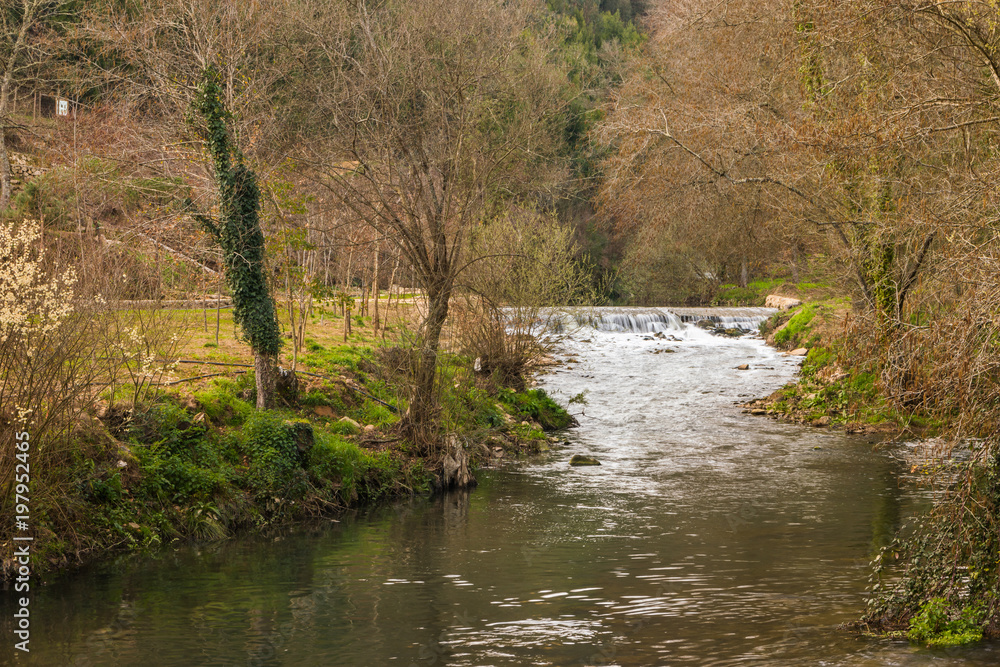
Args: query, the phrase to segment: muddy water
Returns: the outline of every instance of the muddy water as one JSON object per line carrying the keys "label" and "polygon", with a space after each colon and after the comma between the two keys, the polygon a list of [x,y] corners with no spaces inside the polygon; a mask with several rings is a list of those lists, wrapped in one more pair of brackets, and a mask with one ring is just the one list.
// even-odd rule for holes
{"label": "muddy water", "polygon": [[[860,639],[836,628],[862,613],[868,560],[917,501],[899,480],[895,460],[861,439],[744,415],[734,402],[770,392],[793,377],[798,360],[780,356],[757,340],[718,338],[663,316],[655,321],[630,313],[645,334],[569,327],[565,347],[569,365],[542,379],[546,390],[564,400],[583,394],[579,427],[565,434],[569,442],[539,460],[485,473],[476,491],[401,503],[284,534],[162,552],[157,557],[94,568],[49,586],[33,597],[32,656],[15,664],[66,665],[876,665],[985,665],[1000,663],[1000,650],[993,646],[929,652],[900,642]],[[599,467],[573,468],[566,463],[573,453],[588,453],[602,460]],[[9,591],[2,612],[11,612]]]}

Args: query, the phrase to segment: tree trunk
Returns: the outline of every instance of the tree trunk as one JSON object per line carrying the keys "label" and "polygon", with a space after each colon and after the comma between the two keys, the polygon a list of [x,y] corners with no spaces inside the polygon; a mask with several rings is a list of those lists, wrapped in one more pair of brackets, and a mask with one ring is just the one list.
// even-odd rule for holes
{"label": "tree trunk", "polygon": [[272,406],[276,383],[277,373],[276,362],[274,358],[262,354],[254,350],[254,360],[257,395],[256,406],[257,410],[263,410],[268,409]]}
{"label": "tree trunk", "polygon": [[375,248],[374,267],[372,283],[372,293],[374,298],[373,329],[376,335],[380,327],[379,308],[378,300],[380,291],[379,286],[379,244],[377,243]]}
{"label": "tree trunk", "polygon": [[12,179],[10,162],[6,142],[5,134],[7,110],[8,89],[10,84],[10,75],[8,71],[0,85],[0,211],[6,209],[10,202],[12,194]]}
{"label": "tree trunk", "polygon": [[[386,308],[387,318],[388,316],[388,312],[392,302],[392,298],[395,281],[400,262],[401,250],[397,249],[396,257],[389,283],[387,304]],[[397,309],[398,311],[398,304]]]}
{"label": "tree trunk", "polygon": [[415,445],[429,453],[436,444],[432,430],[435,413],[435,387],[437,359],[441,333],[448,314],[450,295],[451,291],[450,287],[433,286],[427,289],[429,309],[413,380],[413,391],[407,416],[408,427]]}
{"label": "tree trunk", "polygon": [[4,135],[4,126],[3,122],[4,112],[0,109],[0,211],[5,210],[10,203],[12,190],[11,177],[11,168]]}

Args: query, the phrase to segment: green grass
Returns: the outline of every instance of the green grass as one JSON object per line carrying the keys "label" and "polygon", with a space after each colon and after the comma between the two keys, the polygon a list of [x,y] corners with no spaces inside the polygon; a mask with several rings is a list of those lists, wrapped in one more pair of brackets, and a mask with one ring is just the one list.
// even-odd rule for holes
{"label": "green grass", "polygon": [[785,327],[774,334],[774,342],[780,346],[788,346],[802,342],[808,330],[808,326],[812,322],[816,315],[818,306],[815,304],[806,304],[799,309],[791,318]]}
{"label": "green grass", "polygon": [[566,410],[553,401],[542,389],[535,389],[522,392],[514,392],[509,390],[501,391],[499,395],[500,402],[512,409],[512,414],[536,421],[545,430],[557,430],[569,427],[573,420]]}

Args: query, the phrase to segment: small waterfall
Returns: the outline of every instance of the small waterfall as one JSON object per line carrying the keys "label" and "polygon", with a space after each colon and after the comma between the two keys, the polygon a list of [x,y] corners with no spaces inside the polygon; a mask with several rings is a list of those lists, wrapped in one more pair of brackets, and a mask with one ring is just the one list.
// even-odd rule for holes
{"label": "small waterfall", "polygon": [[560,309],[546,313],[547,329],[553,333],[563,333],[580,328],[590,328],[606,332],[639,333],[653,334],[668,331],[679,331],[690,325],[707,320],[722,328],[753,331],[777,310],[768,308],[646,308],[624,307],[596,307],[592,308],[572,308]]}
{"label": "small waterfall", "polygon": [[[590,315],[587,321],[588,325],[601,331],[613,332],[656,333],[663,331],[681,329],[682,321],[675,315],[667,311],[632,312],[624,310],[611,310]],[[577,321],[580,325],[584,324],[578,316]]]}
{"label": "small waterfall", "polygon": [[736,328],[746,331],[756,331],[762,323],[777,311],[776,309],[759,307],[735,307],[731,308],[671,308],[670,311],[678,316],[683,323],[696,323],[704,320],[708,320],[722,328]]}

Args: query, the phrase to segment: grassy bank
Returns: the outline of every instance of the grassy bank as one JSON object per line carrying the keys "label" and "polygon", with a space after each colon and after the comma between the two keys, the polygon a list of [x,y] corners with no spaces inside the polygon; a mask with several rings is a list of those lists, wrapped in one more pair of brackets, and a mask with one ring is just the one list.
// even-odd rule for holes
{"label": "grassy bank", "polygon": [[809,303],[791,311],[779,313],[761,327],[770,344],[781,349],[806,348],[798,381],[745,405],[746,412],[791,422],[873,435],[886,442],[922,440],[925,444],[908,458],[909,471],[918,473],[936,500],[932,510],[909,520],[890,543],[874,555],[867,611],[847,628],[869,635],[903,638],[926,647],[949,647],[1000,637],[1000,596],[998,590],[1000,483],[996,460],[984,455],[989,439],[961,438],[960,414],[933,400],[916,401],[909,395],[895,392],[891,368],[886,368],[884,342],[871,338],[863,325],[856,323],[849,304],[843,298]]}
{"label": "grassy bank", "polygon": [[[330,311],[312,315],[307,341],[298,355],[298,384],[282,389],[280,407],[262,412],[255,409],[255,383],[247,349],[233,340],[231,315],[219,310],[219,343],[215,343],[215,311],[161,311],[157,315],[167,327],[188,332],[173,358],[190,361],[111,386],[78,421],[70,443],[44,467],[33,466],[32,520],[36,574],[44,575],[114,553],[151,550],[179,541],[219,540],[243,532],[319,516],[335,516],[346,508],[404,495],[432,493],[439,485],[440,463],[408,443],[400,426],[400,415],[406,411],[408,349],[403,345],[409,313],[397,308],[388,330],[373,331],[369,318],[356,318],[347,344],[343,342],[343,318]],[[555,440],[549,433],[570,426],[573,419],[540,390],[515,391],[474,370],[472,359],[449,353],[440,367],[439,398],[441,435],[457,440],[475,468],[495,465],[504,460],[543,451]],[[8,558],[3,563],[4,578],[13,574],[16,562]],[[10,528],[0,540],[11,546]]]}

